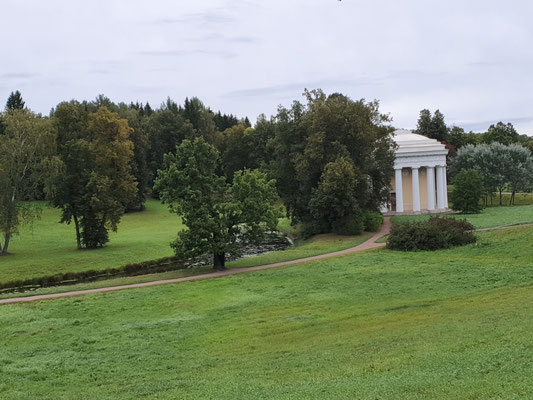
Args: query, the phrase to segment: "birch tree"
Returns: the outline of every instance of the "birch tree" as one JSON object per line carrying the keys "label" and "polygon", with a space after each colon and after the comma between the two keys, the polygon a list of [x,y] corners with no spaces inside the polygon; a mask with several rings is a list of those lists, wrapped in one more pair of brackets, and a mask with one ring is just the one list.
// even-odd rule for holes
{"label": "birch tree", "polygon": [[39,214],[39,207],[34,203],[25,202],[28,200],[32,200],[45,179],[46,173],[45,160],[53,151],[54,137],[49,119],[41,117],[26,109],[17,109],[6,112],[3,116],[3,125],[4,129],[0,137],[0,240],[0,255],[7,255],[11,239],[15,235],[19,233],[20,224],[32,222]]}

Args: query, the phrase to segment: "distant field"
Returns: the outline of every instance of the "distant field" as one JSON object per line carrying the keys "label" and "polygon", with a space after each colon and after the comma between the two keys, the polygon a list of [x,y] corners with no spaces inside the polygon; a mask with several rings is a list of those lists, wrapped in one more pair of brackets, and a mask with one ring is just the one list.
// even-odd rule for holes
{"label": "distant field", "polygon": [[[524,205],[522,206],[500,207],[490,207],[486,208],[479,214],[453,214],[447,215],[456,218],[465,218],[471,222],[476,228],[483,228],[522,223],[533,223],[533,205]],[[415,216],[394,216],[392,219],[393,222],[411,221],[418,220],[425,220],[429,218],[429,215],[417,215]]]}
{"label": "distant field", "polygon": [[4,282],[18,279],[43,276],[63,272],[108,268],[141,261],[161,258],[174,254],[169,245],[182,227],[180,219],[174,214],[169,213],[166,206],[155,200],[148,200],[145,211],[126,214],[119,225],[117,233],[110,233],[110,241],[103,249],[89,250],[77,250],[74,225],[59,224],[60,212],[56,209],[45,207],[41,219],[35,222],[32,233],[27,227],[23,229],[20,236],[16,236],[12,241],[9,250],[12,255],[0,258],[0,281]]}
{"label": "distant field", "polygon": [[533,227],[520,227],[479,233],[480,243],[448,250],[412,253],[379,250],[224,278],[24,304],[0,306],[0,336],[3,340],[0,355],[0,398],[5,399],[134,399],[138,398],[183,399],[417,399],[533,399],[533,345]]}

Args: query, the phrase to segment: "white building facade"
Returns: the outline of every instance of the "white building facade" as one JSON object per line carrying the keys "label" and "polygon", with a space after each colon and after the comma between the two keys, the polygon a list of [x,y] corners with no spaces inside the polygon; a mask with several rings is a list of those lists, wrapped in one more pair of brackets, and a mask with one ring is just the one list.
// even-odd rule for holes
{"label": "white building facade", "polygon": [[436,140],[419,135],[407,130],[396,130],[394,134],[394,139],[398,147],[396,151],[396,158],[394,166],[395,174],[392,184],[391,197],[390,202],[383,208],[383,212],[404,213],[423,213],[442,212],[448,209],[446,170],[446,158],[448,151],[443,144]]}

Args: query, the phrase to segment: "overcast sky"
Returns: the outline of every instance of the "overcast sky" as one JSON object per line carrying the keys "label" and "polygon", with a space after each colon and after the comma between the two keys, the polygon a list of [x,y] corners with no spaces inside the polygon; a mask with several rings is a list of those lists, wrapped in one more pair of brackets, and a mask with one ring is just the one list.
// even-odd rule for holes
{"label": "overcast sky", "polygon": [[293,99],[300,99],[304,88],[322,88],[326,93],[341,92],[355,99],[379,99],[382,112],[390,114],[397,128],[414,128],[421,108],[440,109],[449,125],[453,124],[481,132],[497,121],[512,122],[520,133],[533,135],[533,1],[451,0],[445,1],[419,0],[247,0],[243,1],[159,0],[46,0],[0,0],[0,100],[3,104],[11,91],[19,89],[30,109],[47,114],[59,101],[72,99],[91,100],[102,92],[116,102],[145,101],[157,106],[168,96],[181,103],[186,96],[197,96],[212,109],[249,117],[253,122],[260,113],[272,116],[279,104],[289,106]]}

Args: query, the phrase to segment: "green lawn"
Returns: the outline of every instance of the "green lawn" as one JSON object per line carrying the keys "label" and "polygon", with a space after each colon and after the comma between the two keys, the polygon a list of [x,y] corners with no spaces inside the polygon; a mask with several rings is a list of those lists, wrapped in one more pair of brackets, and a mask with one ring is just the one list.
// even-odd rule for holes
{"label": "green lawn", "polygon": [[344,236],[332,234],[317,235],[311,239],[304,241],[300,241],[294,246],[292,246],[282,251],[277,251],[251,257],[241,259],[228,263],[228,267],[247,267],[274,263],[308,257],[342,250],[356,246],[364,242],[375,234],[366,232],[358,236]]}
{"label": "green lawn", "polygon": [[[533,223],[533,205],[522,205],[524,206],[501,207],[492,207],[486,208],[479,214],[454,214],[448,215],[457,218],[465,218],[471,222],[476,228],[485,228],[506,225],[524,223]],[[429,218],[429,215],[406,216],[396,216],[392,217],[392,222],[397,222],[419,220],[425,220]]]}
{"label": "green lawn", "polygon": [[[229,262],[227,267],[246,267],[273,263],[307,257],[336,251],[357,246],[373,235],[373,233],[365,233],[359,236],[318,235],[311,239],[306,241],[301,241],[286,250],[273,252]],[[56,286],[49,287],[23,292],[9,292],[4,294],[0,294],[0,299],[5,298],[36,295],[71,291],[130,284],[160,280],[173,279],[187,276],[204,274],[212,271],[212,266],[203,266],[180,270],[126,277],[120,277],[72,285]]]}
{"label": "green lawn", "polygon": [[0,281],[4,282],[19,279],[44,276],[64,272],[109,268],[140,261],[162,258],[173,254],[169,244],[182,226],[178,216],[169,213],[167,207],[154,200],[148,200],[146,211],[127,214],[123,217],[116,233],[110,233],[110,242],[100,250],[76,250],[74,225],[59,224],[60,216],[59,211],[45,206],[41,219],[35,222],[32,233],[27,227],[23,229],[20,236],[14,238],[9,248],[11,255],[7,257],[0,257]]}
{"label": "green lawn", "polygon": [[520,227],[479,233],[480,243],[450,250],[410,253],[379,250],[224,278],[24,304],[0,306],[0,336],[3,342],[0,357],[0,391],[2,399],[126,399],[147,398],[172,399],[517,399],[533,398],[533,317],[533,227]]}
{"label": "green lawn", "polygon": [[[169,245],[179,230],[183,228],[179,218],[174,214],[169,213],[167,206],[155,200],[148,200],[145,211],[128,214],[123,217],[117,233],[110,233],[110,241],[104,248],[95,250],[76,250],[74,226],[59,223],[60,215],[58,210],[47,207],[43,208],[42,218],[34,223],[33,230],[27,228],[23,229],[20,236],[14,238],[10,247],[10,257],[0,257],[0,282],[92,269],[98,270],[142,261],[151,260],[173,255],[173,251]],[[358,245],[371,236],[369,233],[354,237],[334,235],[321,235],[307,241],[299,241],[297,245],[287,250],[248,258],[232,262],[229,266],[242,267],[296,259],[348,248]],[[287,219],[280,219],[280,229],[288,234],[297,235],[297,230],[289,224]],[[182,276],[184,272],[173,272],[171,276]],[[137,281],[144,278],[134,278]]]}

